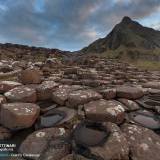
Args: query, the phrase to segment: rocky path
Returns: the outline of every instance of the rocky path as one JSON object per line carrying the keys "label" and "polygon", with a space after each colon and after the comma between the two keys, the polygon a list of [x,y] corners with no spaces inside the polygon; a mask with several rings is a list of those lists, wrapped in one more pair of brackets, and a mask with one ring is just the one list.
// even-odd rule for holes
{"label": "rocky path", "polygon": [[44,62],[36,62],[36,63],[24,61],[0,61],[0,138],[1,142],[6,142],[17,143],[14,152],[20,156],[9,158],[11,160],[89,160],[159,160],[160,144],[160,71],[155,71],[151,72],[142,70],[130,65],[110,59],[109,60],[95,57],[90,57],[86,59],[79,59],[75,62],[61,59],[49,58]]}

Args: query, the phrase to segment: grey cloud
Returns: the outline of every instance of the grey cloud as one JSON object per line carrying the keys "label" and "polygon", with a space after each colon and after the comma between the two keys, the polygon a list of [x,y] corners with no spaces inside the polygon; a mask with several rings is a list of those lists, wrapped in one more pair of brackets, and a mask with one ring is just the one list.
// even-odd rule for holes
{"label": "grey cloud", "polygon": [[109,30],[118,22],[122,19],[123,16],[127,15],[135,19],[140,19],[146,17],[151,14],[157,11],[158,7],[160,7],[160,0],[142,0],[128,1],[128,3],[124,0],[118,0],[114,3],[109,0],[43,0],[44,4],[41,12],[38,12],[35,7],[37,0],[17,0],[13,2],[12,0],[0,0],[0,4],[2,4],[6,9],[0,9],[0,40],[6,41],[14,43],[22,43],[26,44],[64,49],[70,49],[74,50],[78,49],[87,45],[97,38],[106,35]]}

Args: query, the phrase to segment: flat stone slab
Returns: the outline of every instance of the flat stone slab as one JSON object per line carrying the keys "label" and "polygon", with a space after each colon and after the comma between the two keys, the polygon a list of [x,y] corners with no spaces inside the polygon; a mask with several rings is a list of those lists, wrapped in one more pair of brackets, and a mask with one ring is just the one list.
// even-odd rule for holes
{"label": "flat stone slab", "polygon": [[128,124],[125,124],[122,128],[122,130],[124,133],[129,145],[131,155],[131,159],[142,160],[151,160],[151,159],[155,160],[159,160],[160,143],[160,139],[159,136],[152,131],[146,128],[144,128],[140,126]]}
{"label": "flat stone slab", "polygon": [[4,93],[18,86],[21,86],[22,84],[18,82],[12,81],[0,81],[0,93]]}
{"label": "flat stone slab", "polygon": [[21,71],[21,72],[18,77],[19,78],[19,82],[20,81],[24,84],[37,84],[41,82],[41,75],[39,70],[32,68],[28,68],[28,69]]}
{"label": "flat stone slab", "polygon": [[24,86],[21,86],[17,87],[13,89],[10,90],[4,94],[7,99],[11,102],[36,102],[37,98],[36,91],[35,89]]}
{"label": "flat stone slab", "polygon": [[6,104],[2,104],[1,108],[0,117],[0,121],[2,125],[12,130],[17,130],[25,128],[28,128],[32,126],[39,115],[40,109],[36,104],[28,103],[8,103]]}
{"label": "flat stone slab", "polygon": [[140,111],[131,112],[129,115],[129,116],[131,119],[131,120],[140,125],[146,128],[153,129],[151,130],[156,130],[160,129],[160,116],[149,111],[145,110],[138,110]]}
{"label": "flat stone slab", "polygon": [[93,101],[92,101],[86,104],[84,104],[84,108],[85,114],[87,119],[95,121],[107,122],[108,121],[113,122],[118,124],[122,123],[125,117],[124,108],[123,104],[120,103],[120,102],[113,100],[109,100],[99,99],[101,100]]}
{"label": "flat stone slab", "polygon": [[125,107],[125,111],[132,111],[140,109],[140,106],[135,102],[131,100],[123,98],[119,98],[118,101],[122,103],[122,105],[123,103]]}
{"label": "flat stone slab", "polygon": [[45,82],[41,82],[43,83],[41,84],[36,88],[37,94],[37,99],[40,100],[46,100],[51,99],[52,95],[53,89],[58,86],[58,83],[57,83],[53,81],[43,81]]}
{"label": "flat stone slab", "polygon": [[97,100],[102,98],[102,94],[101,96],[98,92],[93,91],[95,90],[87,89],[89,90],[82,90],[74,91],[69,94],[68,99],[66,103],[67,106],[70,107],[76,108],[78,105],[82,105],[90,101]]}
{"label": "flat stone slab", "polygon": [[[55,140],[59,137],[63,137],[67,136],[67,131],[63,128],[58,128],[54,127],[56,128],[47,128],[40,130],[34,132],[27,137],[22,143],[19,149],[19,152],[23,154],[34,154],[38,155],[37,157],[33,157],[33,160],[38,160],[42,155],[43,157],[44,153],[49,146],[49,142],[53,140]],[[55,145],[55,149],[60,147],[60,149],[62,145],[57,145],[57,148]],[[52,152],[52,156],[54,155]],[[54,147],[53,150],[54,152]],[[48,151],[50,151],[49,149]]]}
{"label": "flat stone slab", "polygon": [[81,148],[79,148],[79,153],[80,153],[84,156],[90,159],[101,159],[106,160],[113,159],[128,160],[129,148],[127,140],[125,137],[125,135],[121,132],[119,127],[115,124],[111,123],[103,123],[103,125],[109,132],[110,133],[108,137],[104,142],[102,145],[94,146],[86,148],[83,149],[85,150],[81,150]]}
{"label": "flat stone slab", "polygon": [[154,81],[152,82],[148,82],[143,84],[143,87],[156,89],[160,89],[160,82]]}
{"label": "flat stone slab", "polygon": [[127,86],[121,86],[119,87],[116,88],[117,93],[116,91],[117,95],[117,97],[121,98],[132,99],[136,99],[140,98],[144,95],[143,90],[142,90],[139,88]]}

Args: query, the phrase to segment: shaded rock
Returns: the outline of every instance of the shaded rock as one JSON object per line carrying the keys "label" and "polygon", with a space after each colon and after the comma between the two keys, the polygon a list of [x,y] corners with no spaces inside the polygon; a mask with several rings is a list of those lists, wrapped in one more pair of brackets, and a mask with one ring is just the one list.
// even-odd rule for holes
{"label": "shaded rock", "polygon": [[40,100],[46,100],[51,98],[52,94],[54,88],[58,86],[58,84],[53,81],[43,81],[45,82],[41,82],[43,83],[41,84],[36,88],[37,94],[37,99]]}
{"label": "shaded rock", "polygon": [[52,100],[58,104],[60,105],[64,105],[66,100],[68,99],[68,96],[69,94],[72,90],[70,86],[66,85],[60,85],[62,86],[58,86],[60,87],[56,89],[52,94]]}
{"label": "shaded rock", "polygon": [[134,101],[123,98],[119,98],[118,101],[122,103],[122,105],[123,103],[125,107],[125,111],[132,111],[140,109],[140,106],[135,102]]}
{"label": "shaded rock", "polygon": [[57,104],[55,104],[51,101],[46,101],[48,102],[44,101],[40,101],[36,103],[40,106],[40,109],[41,113],[45,113],[52,109],[56,108],[57,106]]}
{"label": "shaded rock", "polygon": [[112,99],[114,99],[116,96],[116,89],[106,89],[99,92],[103,95],[103,98],[107,100]]}
{"label": "shaded rock", "polygon": [[7,160],[26,160],[24,158],[20,157],[12,157]]}
{"label": "shaded rock", "polygon": [[86,118],[91,120],[98,121],[104,121],[104,122],[108,121],[113,122],[118,124],[122,123],[125,117],[124,108],[124,107],[120,102],[113,100],[105,101],[107,100],[100,99],[102,100],[92,101],[86,104],[84,104],[84,109],[86,116]]}
{"label": "shaded rock", "polygon": [[136,100],[137,103],[147,109],[151,109],[158,113],[159,113],[160,107],[159,108],[160,104],[160,94],[155,94],[153,95],[147,95],[141,98]]}
{"label": "shaded rock", "polygon": [[48,146],[48,147],[44,153],[44,154],[41,155],[40,160],[46,160],[50,159],[55,160],[59,160],[61,159],[70,153],[70,145],[68,141],[67,143],[67,139],[61,139],[63,138],[59,139],[58,138],[54,140],[51,140]]}
{"label": "shaded rock", "polygon": [[18,86],[22,85],[22,84],[17,82],[11,81],[0,81],[0,93],[4,93]]}
{"label": "shaded rock", "polygon": [[89,159],[85,157],[84,157],[81,155],[74,154],[70,154],[61,159],[62,160],[92,160],[90,159]]}
{"label": "shaded rock", "polygon": [[1,108],[0,117],[0,121],[2,125],[10,129],[15,130],[31,127],[37,118],[39,114],[40,110],[39,106],[35,105],[37,104],[27,103],[8,103],[6,104],[2,104]]}
{"label": "shaded rock", "polygon": [[35,89],[33,89],[28,87],[22,86],[18,86],[20,87],[17,87],[9,91],[4,94],[7,99],[11,102],[36,102],[37,98]]}
{"label": "shaded rock", "polygon": [[2,65],[0,65],[0,72],[5,73],[13,71],[13,69],[11,65],[7,65],[6,63],[6,65],[4,64]]}
{"label": "shaded rock", "polygon": [[66,103],[68,107],[78,107],[76,106],[81,105],[93,100],[97,100],[102,98],[102,96],[98,93],[92,90],[88,89],[89,90],[80,90],[71,92],[68,97],[68,101]]}
{"label": "shaded rock", "polygon": [[12,134],[11,133],[9,129],[8,131],[8,129],[1,126],[0,127],[0,140],[3,140],[11,138]]}
{"label": "shaded rock", "polygon": [[77,73],[79,69],[79,67],[73,67],[71,68],[65,68],[64,73],[65,75],[72,74],[77,74]]}
{"label": "shaded rock", "polygon": [[140,111],[132,112],[130,113],[129,116],[132,121],[146,128],[153,129],[151,130],[156,130],[160,129],[160,116],[157,115],[153,113],[146,110],[138,110]]}
{"label": "shaded rock", "polygon": [[[160,93],[156,94],[150,95],[148,95],[148,98],[154,101],[160,102]],[[158,106],[158,105],[157,104],[157,106]]]}
{"label": "shaded rock", "polygon": [[65,85],[72,85],[74,81],[75,80],[69,79],[64,78],[60,80],[60,84],[61,83]]}
{"label": "shaded rock", "polygon": [[22,70],[18,69],[10,72],[5,73],[1,73],[0,71],[0,79],[12,79],[12,78],[17,76],[21,71]]}
{"label": "shaded rock", "polygon": [[6,98],[2,95],[0,95],[0,105],[7,102]]}
{"label": "shaded rock", "polygon": [[95,146],[103,144],[106,140],[109,134],[108,130],[103,125],[99,123],[85,122],[78,124],[75,129],[73,134],[73,138],[74,138],[76,144],[79,145],[83,146],[84,147],[88,147]]}
{"label": "shaded rock", "polygon": [[37,84],[41,82],[41,75],[39,70],[32,68],[28,68],[28,69],[21,71],[21,72],[18,78],[19,78],[19,82],[20,81],[24,84]]}
{"label": "shaded rock", "polygon": [[138,126],[129,124],[125,124],[122,128],[122,130],[125,134],[128,142],[129,144],[130,151],[130,155],[131,159],[142,160],[149,160],[153,159],[155,160],[159,160],[160,143],[160,139],[159,136],[152,131],[146,128],[145,128]]}
{"label": "shaded rock", "polygon": [[31,134],[24,140],[19,149],[19,152],[23,154],[35,154],[39,156],[37,157],[31,158],[35,160],[36,160],[40,158],[40,156],[42,156],[48,148],[50,141],[62,136],[63,137],[67,136],[67,134],[68,134],[64,128],[48,128],[40,130],[39,130]]}
{"label": "shaded rock", "polygon": [[60,105],[64,105],[67,100],[69,96],[69,93],[73,92],[72,91],[81,89],[86,88],[78,85],[71,85],[73,86],[65,85],[61,85],[56,89],[55,90],[52,94],[52,100],[58,104]]}
{"label": "shaded rock", "polygon": [[96,81],[92,79],[85,79],[81,80],[81,83],[84,85],[88,86],[95,87],[99,86],[99,83]]}
{"label": "shaded rock", "polygon": [[112,83],[116,85],[123,85],[124,84],[124,80],[113,80]]}
{"label": "shaded rock", "polygon": [[114,159],[123,160],[127,160],[129,159],[128,154],[129,156],[129,149],[127,141],[123,133],[122,133],[117,125],[110,123],[103,123],[103,125],[110,133],[108,137],[104,142],[103,145],[98,145],[93,147],[83,148],[83,150],[81,146],[78,147],[79,150],[77,151],[86,157],[92,159],[97,159],[110,160]]}
{"label": "shaded rock", "polygon": [[149,88],[148,91],[150,94],[160,94],[160,89],[155,89]]}
{"label": "shaded rock", "polygon": [[154,82],[148,82],[143,84],[143,87],[156,89],[160,89],[160,82],[152,81]]}
{"label": "shaded rock", "polygon": [[143,96],[144,95],[142,90],[139,88],[127,86],[119,86],[121,87],[117,87],[116,91],[117,89],[117,97],[121,98],[132,99],[137,99]]}

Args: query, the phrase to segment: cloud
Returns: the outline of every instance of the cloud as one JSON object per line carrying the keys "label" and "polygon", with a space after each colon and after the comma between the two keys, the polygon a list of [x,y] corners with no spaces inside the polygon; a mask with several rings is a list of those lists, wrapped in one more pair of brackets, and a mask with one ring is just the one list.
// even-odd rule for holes
{"label": "cloud", "polygon": [[153,28],[160,31],[160,21],[159,23],[153,24],[150,26]]}
{"label": "cloud", "polygon": [[[123,16],[129,16],[134,19],[139,20],[145,18],[154,13],[158,15],[158,11],[160,7],[160,1],[158,0],[113,0],[112,2],[109,0],[26,0],[17,0],[13,2],[12,0],[0,0],[0,41],[5,42],[20,43],[32,45],[63,49],[76,50],[81,48],[87,45],[98,38],[103,37],[110,31],[113,26],[121,20]],[[151,19],[148,20],[152,21]]]}

